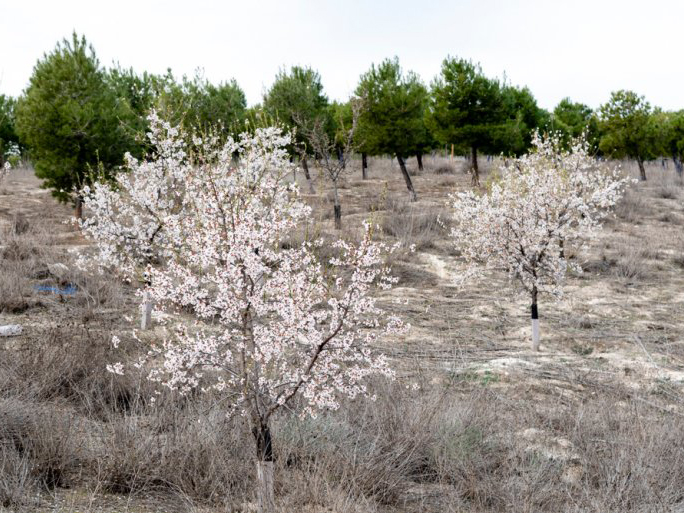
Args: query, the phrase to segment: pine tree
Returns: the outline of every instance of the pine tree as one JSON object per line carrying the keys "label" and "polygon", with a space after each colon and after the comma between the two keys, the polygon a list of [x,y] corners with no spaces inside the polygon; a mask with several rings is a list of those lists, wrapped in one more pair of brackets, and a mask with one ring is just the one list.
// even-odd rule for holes
{"label": "pine tree", "polygon": [[569,144],[570,140],[584,135],[593,151],[598,150],[599,136],[598,120],[592,109],[585,104],[574,102],[569,98],[564,98],[554,109],[551,123],[549,127],[552,131],[562,133],[565,145]]}
{"label": "pine tree", "polygon": [[384,60],[379,66],[372,65],[370,70],[362,75],[355,94],[363,101],[364,109],[359,119],[358,140],[362,141],[361,146],[362,151],[374,155],[390,154],[396,157],[408,189],[412,201],[416,200],[417,196],[405,164],[405,159],[422,151],[426,141],[425,115],[428,104],[428,91],[416,73],[410,72],[404,74],[401,69],[398,58]]}
{"label": "pine tree", "polygon": [[285,126],[295,131],[294,146],[289,150],[299,154],[304,172],[311,188],[311,179],[307,162],[307,155],[312,155],[313,151],[312,145],[305,134],[310,132],[315,125],[324,124],[327,132],[333,133],[332,120],[330,115],[328,98],[324,93],[320,75],[314,69],[295,66],[289,72],[282,70],[278,73],[273,84],[264,97],[263,106],[265,113]]}
{"label": "pine tree", "polygon": [[655,135],[650,129],[651,106],[644,98],[631,91],[622,90],[612,93],[609,101],[600,107],[600,124],[603,134],[600,141],[600,148],[602,152],[617,158],[627,157],[635,159],[638,163],[641,181],[647,180],[643,161],[652,157],[656,146]]}
{"label": "pine tree", "polygon": [[432,106],[430,120],[430,125],[439,142],[468,148],[471,154],[472,180],[474,187],[479,185],[478,151],[494,152],[500,149],[506,119],[501,87],[498,81],[487,78],[478,65],[466,60],[448,57],[443,61],[440,75],[433,82],[431,88]]}
{"label": "pine tree", "polygon": [[97,59],[93,47],[87,44],[85,37],[79,37],[74,32],[71,41],[64,39],[54,50],[35,65],[29,86],[18,102],[16,114],[17,127],[22,143],[28,147],[36,169],[36,175],[44,180],[43,186],[52,189],[52,194],[62,201],[74,200],[79,212],[80,200],[75,192],[88,182],[93,172],[98,169],[108,178],[122,162],[124,154],[134,142],[122,128],[122,120],[132,119],[133,113],[126,102],[120,101],[112,88],[108,86],[104,72]]}
{"label": "pine tree", "polygon": [[539,107],[531,91],[526,87],[518,87],[510,85],[504,85],[501,90],[503,113],[503,123],[500,127],[492,126],[492,131],[494,142],[490,149],[509,155],[519,156],[527,152],[530,148],[535,131],[545,128],[548,118],[548,113]]}
{"label": "pine tree", "polygon": [[651,130],[657,131],[658,149],[663,156],[668,156],[672,158],[677,173],[680,178],[684,175],[684,110],[669,112],[658,111],[652,115],[652,126]]}
{"label": "pine tree", "polygon": [[211,83],[198,73],[192,80],[185,76],[180,81],[176,81],[170,71],[165,76],[157,79],[157,99],[155,103],[156,109],[169,121],[174,124],[180,124],[186,132],[204,132],[218,128],[231,135],[237,135],[238,129],[246,117],[246,98],[244,92],[234,79],[217,85]]}

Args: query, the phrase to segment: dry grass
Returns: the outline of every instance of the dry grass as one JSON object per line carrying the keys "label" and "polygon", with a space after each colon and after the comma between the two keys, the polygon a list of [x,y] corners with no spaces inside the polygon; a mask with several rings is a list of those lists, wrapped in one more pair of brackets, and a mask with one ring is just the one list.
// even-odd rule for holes
{"label": "dry grass", "polygon": [[[619,387],[600,385],[600,397],[542,408],[473,374],[464,374],[456,380],[437,386],[419,378],[420,390],[408,391],[401,383],[375,382],[371,388],[378,400],[359,399],[345,403],[340,410],[311,419],[287,414],[276,421],[277,488],[281,503],[291,511],[304,511],[313,505],[323,509],[344,505],[339,511],[378,511],[381,506],[409,512],[428,511],[478,512],[483,511],[574,511],[621,512],[649,510],[655,497],[665,509],[678,505],[684,472],[684,426],[677,415],[666,415],[647,397]],[[238,510],[253,499],[251,454],[252,440],[240,419],[229,421],[204,398],[184,400],[169,398],[155,407],[138,405],[133,411],[114,413],[103,423],[84,418],[74,421],[42,408],[7,399],[0,403],[3,491],[5,504],[16,505],[46,488],[82,486],[134,497],[162,493],[177,495],[200,504],[226,504]]]}
{"label": "dry grass", "polygon": [[[338,511],[377,511],[382,507],[411,512],[428,511],[478,512],[483,511],[571,511],[622,512],[647,510],[655,496],[665,508],[677,506],[684,477],[684,425],[678,415],[664,413],[649,396],[603,382],[600,374],[583,376],[583,382],[601,393],[581,400],[541,406],[515,393],[515,388],[501,388],[492,376],[465,372],[439,384],[431,383],[429,374],[419,374],[409,382],[377,381],[370,386],[378,400],[361,399],[345,402],[340,410],[311,419],[287,414],[278,418],[274,428],[278,469],[277,494],[288,511],[303,511],[314,504],[323,509],[336,506]],[[7,373],[0,403],[0,468],[3,474],[0,496],[6,505],[19,507],[28,497],[50,498],[39,490],[79,486],[131,496],[165,493],[202,504],[229,504],[237,510],[253,499],[252,439],[241,419],[227,420],[210,396],[182,398],[164,395],[152,406],[150,388],[139,389],[140,400],[127,402],[126,407],[110,403],[105,415],[81,406],[101,402],[111,385],[102,381],[83,388],[75,397],[70,387],[56,389],[52,374],[41,376],[54,361],[30,358],[34,372]],[[76,344],[88,345],[91,341],[76,337],[70,351],[79,354]],[[93,371],[101,370],[99,362],[88,358]],[[406,390],[410,382],[418,382],[418,390]]]}
{"label": "dry grass", "polygon": [[617,278],[629,281],[636,281],[646,279],[649,274],[648,260],[649,256],[645,248],[630,247],[626,247],[621,250],[619,258],[613,270],[614,274]]}
{"label": "dry grass", "polygon": [[31,472],[31,465],[27,456],[20,453],[12,448],[2,444],[0,447],[0,477],[0,508],[4,508],[13,509],[30,506],[34,495],[38,487],[37,483]]}
{"label": "dry grass", "polygon": [[438,165],[431,171],[434,173],[440,175],[449,174],[453,174],[457,171],[456,170],[454,165],[450,163],[445,163]]}
{"label": "dry grass", "polygon": [[382,225],[383,232],[400,242],[403,248],[408,248],[412,246],[419,251],[434,248],[437,241],[445,239],[448,232],[449,217],[446,208],[426,208],[422,206],[418,206],[405,200],[389,199],[387,203],[383,218]]}
{"label": "dry grass", "polygon": [[617,205],[615,209],[615,217],[632,225],[638,225],[643,223],[645,217],[651,214],[651,209],[648,200],[643,197],[643,195],[633,189],[629,189],[626,193],[622,200]]}

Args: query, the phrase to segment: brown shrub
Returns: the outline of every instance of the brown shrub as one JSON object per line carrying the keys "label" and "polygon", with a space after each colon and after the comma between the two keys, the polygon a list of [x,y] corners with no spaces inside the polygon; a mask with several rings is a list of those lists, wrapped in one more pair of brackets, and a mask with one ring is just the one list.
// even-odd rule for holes
{"label": "brown shrub", "polygon": [[98,479],[106,490],[116,493],[157,490],[173,490],[194,498],[214,503],[221,503],[232,497],[243,498],[249,494],[254,472],[251,441],[245,430],[243,419],[228,420],[223,412],[212,408],[210,401],[185,403],[185,407],[176,399],[139,409],[132,415],[112,416],[98,437],[102,440],[101,455],[94,462]]}
{"label": "brown shrub", "polygon": [[616,217],[630,224],[637,225],[642,223],[643,219],[651,213],[651,209],[642,195],[639,190],[633,188],[626,191],[626,192],[621,201],[615,206],[615,213]]}
{"label": "brown shrub", "polygon": [[629,281],[638,281],[646,279],[650,275],[648,261],[651,256],[650,251],[645,248],[639,248],[632,246],[622,247],[618,254],[618,258],[613,269],[613,273],[617,278]]}
{"label": "brown shrub", "polygon": [[[77,423],[72,415],[67,412],[14,399],[0,401],[0,445],[11,448],[20,455],[30,471],[30,476],[45,487],[50,488],[68,486],[72,478],[80,470],[80,450],[77,444]],[[18,469],[14,467],[5,469],[10,475]]]}
{"label": "brown shrub", "polygon": [[433,173],[439,175],[450,174],[454,174],[456,173],[456,169],[454,165],[450,163],[441,163],[441,164],[434,168]]}
{"label": "brown shrub", "polygon": [[22,507],[26,507],[32,504],[32,499],[36,492],[37,487],[37,483],[31,472],[31,466],[28,457],[24,454],[22,454],[12,448],[0,443],[0,508],[7,508],[11,511]]}
{"label": "brown shrub", "polygon": [[17,348],[1,351],[0,374],[11,377],[4,383],[0,380],[0,391],[12,396],[26,397],[38,401],[66,401],[87,415],[99,417],[110,411],[128,411],[135,402],[145,402],[151,394],[152,386],[137,373],[132,371],[123,376],[117,376],[106,371],[106,365],[128,358],[135,360],[133,347],[127,356],[128,344],[124,343],[115,351],[111,345],[111,332],[78,327],[67,326],[34,331],[35,339]]}
{"label": "brown shrub", "polygon": [[428,208],[405,201],[393,199],[388,201],[382,224],[383,233],[391,236],[400,241],[403,249],[414,245],[417,251],[434,247],[435,243],[438,239],[445,238],[448,232],[447,226],[448,218],[443,209],[434,208]]}

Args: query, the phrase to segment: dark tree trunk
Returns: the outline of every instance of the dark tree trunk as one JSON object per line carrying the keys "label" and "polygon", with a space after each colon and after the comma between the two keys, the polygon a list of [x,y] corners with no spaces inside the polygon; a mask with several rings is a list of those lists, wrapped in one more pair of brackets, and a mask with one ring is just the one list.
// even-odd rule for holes
{"label": "dark tree trunk", "polygon": [[538,292],[536,287],[533,287],[531,298],[532,296],[531,311],[532,333],[532,348],[535,352],[539,350],[540,337],[539,328],[539,320],[538,313],[537,300]]}
{"label": "dark tree trunk", "polygon": [[341,205],[334,205],[334,219],[335,229],[339,231],[342,227],[342,220]]}
{"label": "dark tree trunk", "polygon": [[681,160],[678,156],[673,155],[673,161],[677,174],[681,179],[684,172],[684,166]]}
{"label": "dark tree trunk", "polygon": [[302,166],[306,178],[310,183],[311,179],[311,178],[308,166],[307,158],[303,157],[301,160]]}
{"label": "dark tree trunk", "polygon": [[423,156],[420,152],[416,155],[419,172],[424,170],[423,163]]}
{"label": "dark tree trunk", "polygon": [[339,196],[337,187],[337,183],[334,183],[334,223],[336,231],[342,229],[342,216],[341,205],[339,200]]}
{"label": "dark tree trunk", "polygon": [[637,162],[639,167],[640,175],[640,180],[642,181],[646,181],[647,179],[645,170],[643,160],[640,156],[637,156]]}
{"label": "dark tree trunk", "polygon": [[362,179],[365,180],[367,179],[367,173],[368,165],[367,160],[367,156],[366,152],[361,154],[362,162]]}
{"label": "dark tree trunk", "polygon": [[257,453],[256,463],[257,467],[257,509],[258,513],[275,513],[274,484],[274,462],[270,429],[267,423],[260,422],[257,426],[253,427],[253,434],[255,438]]}
{"label": "dark tree trunk", "polygon": [[344,153],[342,149],[341,148],[337,148],[338,160],[342,168],[342,169],[346,169],[346,162],[344,157]]}
{"label": "dark tree trunk", "polygon": [[75,217],[79,220],[83,219],[83,202],[82,198],[79,193],[76,198],[75,203]]}
{"label": "dark tree trunk", "polygon": [[479,170],[477,156],[477,149],[474,145],[471,148],[471,155],[472,177],[471,182],[473,187],[480,187],[479,176]]}
{"label": "dark tree trunk", "polygon": [[269,426],[265,423],[261,423],[253,428],[253,433],[256,442],[257,458],[260,461],[273,461],[272,439]]}
{"label": "dark tree trunk", "polygon": [[312,194],[315,192],[313,186],[311,178],[309,171],[308,164],[306,156],[304,156],[301,160],[302,166],[305,176],[306,179],[308,183],[310,192]]}
{"label": "dark tree trunk", "polygon": [[412,183],[411,178],[407,170],[405,163],[404,158],[398,155],[397,154],[397,159],[403,176],[410,194],[410,200],[414,202],[417,201],[417,196]]}

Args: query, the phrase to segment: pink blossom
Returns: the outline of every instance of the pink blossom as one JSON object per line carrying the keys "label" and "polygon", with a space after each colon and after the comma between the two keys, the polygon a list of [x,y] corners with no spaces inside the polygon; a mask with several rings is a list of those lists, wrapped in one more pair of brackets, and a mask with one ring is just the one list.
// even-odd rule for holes
{"label": "pink blossom", "polygon": [[152,159],[140,162],[128,157],[129,174],[119,175],[115,184],[100,183],[84,191],[91,216],[81,224],[84,232],[98,243],[97,265],[116,268],[128,278],[146,282],[145,291],[172,320],[174,335],[149,351],[150,378],[184,394],[197,387],[218,392],[230,398],[234,409],[247,414],[256,422],[266,422],[275,411],[299,395],[307,412],[338,408],[340,396],[354,397],[367,392],[364,380],[371,374],[393,376],[387,359],[376,351],[378,339],[402,334],[407,328],[400,318],[382,310],[376,303],[375,290],[390,288],[396,281],[383,263],[386,253],[394,250],[372,239],[372,225],[366,222],[360,243],[335,242],[339,255],[328,262],[320,260],[315,250],[320,241],[307,241],[284,249],[284,240],[310,216],[310,208],[300,199],[297,186],[287,181],[292,169],[286,149],[291,139],[276,128],[260,129],[219,146],[216,140],[196,140],[201,150],[191,158],[179,131],[152,115],[150,139],[157,149]]}

